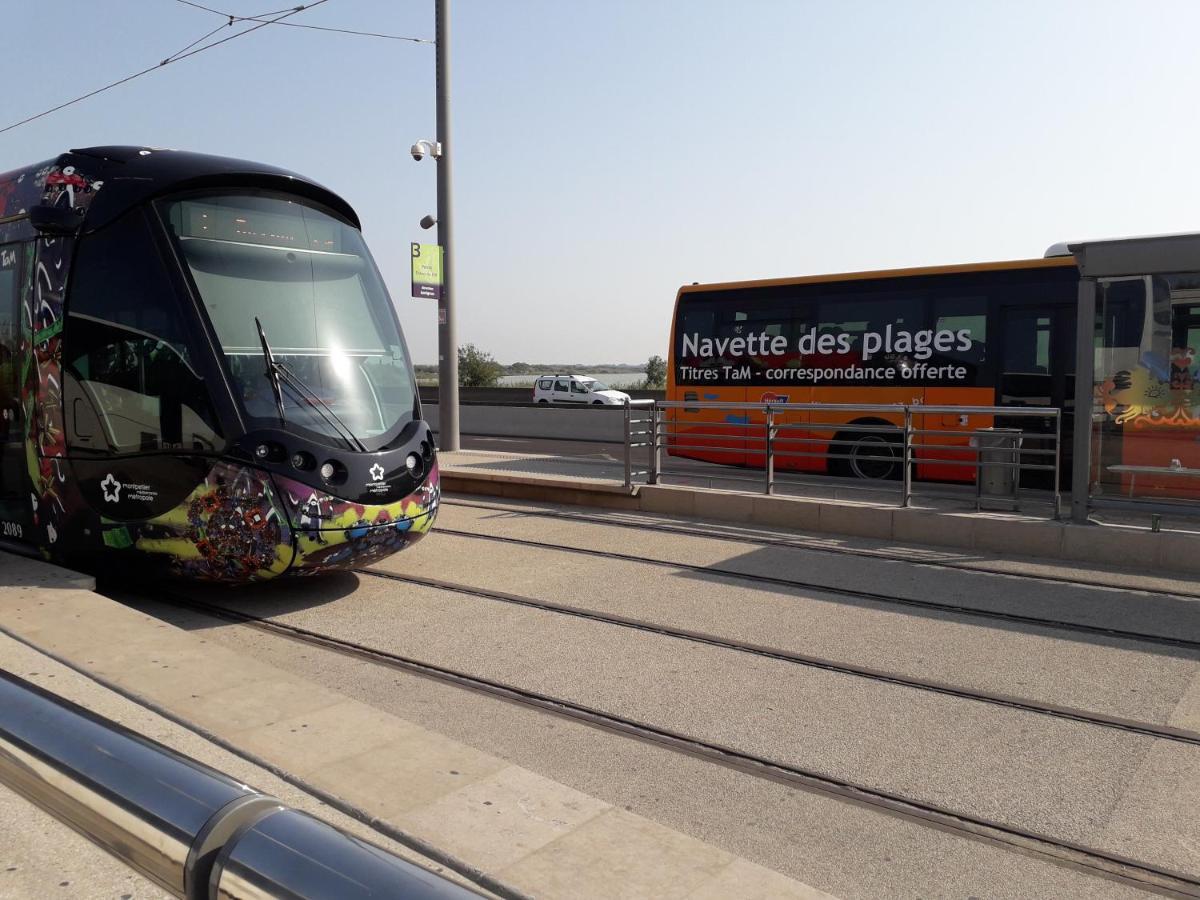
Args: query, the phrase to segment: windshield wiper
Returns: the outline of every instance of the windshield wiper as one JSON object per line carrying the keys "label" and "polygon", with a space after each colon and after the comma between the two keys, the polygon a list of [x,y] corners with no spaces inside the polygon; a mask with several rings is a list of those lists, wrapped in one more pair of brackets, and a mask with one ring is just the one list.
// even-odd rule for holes
{"label": "windshield wiper", "polygon": [[279,372],[264,330],[258,317],[254,318],[263,353],[266,367],[265,374],[271,384],[281,427],[286,427],[286,421],[281,387],[279,379]]}
{"label": "windshield wiper", "polygon": [[279,362],[273,362],[275,369],[294,390],[330,424],[336,428],[344,440],[361,452],[367,452],[367,448],[345,424],[327,403],[286,366]]}
{"label": "windshield wiper", "polygon": [[328,404],[285,365],[275,359],[272,352],[259,319],[254,317],[266,361],[266,373],[272,385],[282,427],[286,425],[282,396],[281,383],[285,382],[296,393],[330,425],[338,432],[339,436],[352,447],[362,452],[367,452],[367,448],[354,434],[336,414]]}

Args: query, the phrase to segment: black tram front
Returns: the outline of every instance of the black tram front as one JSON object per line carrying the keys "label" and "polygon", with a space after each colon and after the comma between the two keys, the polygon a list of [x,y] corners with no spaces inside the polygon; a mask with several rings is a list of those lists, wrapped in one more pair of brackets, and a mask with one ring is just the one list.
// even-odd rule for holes
{"label": "black tram front", "polygon": [[[255,163],[172,151],[114,147],[73,151],[48,164],[0,177],[0,254],[11,243],[21,255],[15,303],[24,321],[12,352],[23,363],[5,455],[2,521],[53,558],[90,568],[102,559],[153,562],[179,576],[238,582],[357,566],[399,550],[429,531],[440,496],[433,437],[424,420],[400,323],[349,206],[333,193],[297,175]],[[12,478],[19,468],[27,500],[14,503]],[[25,466],[13,465],[19,443]]]}

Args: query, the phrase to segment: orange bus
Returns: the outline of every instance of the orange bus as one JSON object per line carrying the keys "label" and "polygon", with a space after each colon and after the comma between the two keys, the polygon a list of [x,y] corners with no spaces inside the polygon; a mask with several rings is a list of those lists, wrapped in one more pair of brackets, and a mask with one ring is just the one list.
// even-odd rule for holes
{"label": "orange bus", "polygon": [[[1076,304],[1080,276],[1071,255],[1040,259],[686,286],[677,293],[669,353],[667,399],[685,404],[666,413],[667,447],[670,454],[744,466],[764,466],[763,411],[688,407],[686,403],[735,403],[923,404],[929,406],[1052,406],[1063,410],[1062,449],[1069,454],[1075,354]],[[902,455],[902,412],[789,411],[776,413],[775,423],[815,427],[785,430],[776,446],[776,468],[837,474],[873,479],[899,477]],[[965,432],[994,424],[991,416],[930,414],[913,416],[916,430],[960,432],[956,436],[923,435],[913,442],[916,478],[973,481],[975,474]],[[997,418],[995,424],[1054,434],[1052,420]],[[921,452],[920,443],[965,447],[962,451],[940,449]]]}

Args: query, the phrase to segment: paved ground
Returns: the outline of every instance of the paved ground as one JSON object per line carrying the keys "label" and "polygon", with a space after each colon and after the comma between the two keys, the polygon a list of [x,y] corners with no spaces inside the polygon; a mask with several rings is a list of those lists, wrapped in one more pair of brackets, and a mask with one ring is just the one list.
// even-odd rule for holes
{"label": "paved ground", "polygon": [[[0,633],[0,664],[1,668],[227,774],[255,788],[416,863],[453,879],[451,872],[325,804],[254,763],[224,749],[187,728],[115,692],[24,643]],[[53,897],[68,900],[148,900],[173,896],[133,871],[48,814],[0,785],[0,899],[23,900],[34,897]],[[11,567],[4,565],[5,584],[11,584]]]}
{"label": "paved ground", "polygon": [[6,789],[0,786],[0,899],[5,900],[26,900],[37,897],[53,897],[65,900],[158,900],[172,896],[135,873],[47,814]]}
{"label": "paved ground", "polygon": [[[810,772],[1200,879],[1200,745],[1200,656],[1195,649],[888,602],[888,596],[1200,640],[1196,584],[1168,582],[978,556],[953,569],[872,557],[876,543],[841,540],[838,553],[752,543],[759,531],[722,526],[721,537],[706,538],[632,528],[639,515],[611,514],[612,524],[538,516],[536,506],[474,500],[446,504],[431,538],[378,568],[717,636],[893,674],[1177,730],[1185,739],[1174,740],[761,656],[482,597],[363,574],[236,591],[189,591],[195,597],[728,746]],[[721,766],[541,712],[189,612],[142,600],[139,607],[220,643],[480,749],[837,896],[1134,896],[1139,890],[1049,858]],[[1068,584],[1020,577],[1033,571],[1112,584]],[[739,578],[728,571],[810,583],[798,587]],[[578,550],[612,551],[626,558],[597,558]]]}
{"label": "paved ground", "polygon": [[[92,578],[0,552],[0,668],[70,702],[78,704],[137,733],[218,770],[297,809],[317,817],[349,833],[464,885],[455,873],[334,808],[266,768],[213,742],[200,733],[105,685],[99,672],[86,672],[86,665],[70,666],[33,645],[59,643],[89,649],[79,662],[108,653],[126,654],[132,641],[105,636],[97,629],[76,626],[87,611],[103,612],[104,605],[122,609],[91,592]],[[79,834],[0,783],[0,900],[52,897],[67,900],[144,900],[174,896],[113,858]],[[171,667],[160,659],[140,682],[160,685],[171,682]],[[163,650],[169,645],[163,625],[150,620],[157,633],[149,636]],[[227,672],[206,671],[205,680],[218,682]],[[24,610],[37,608],[39,628],[24,628],[35,619]],[[261,703],[269,701],[261,681],[254,692]],[[25,632],[19,640],[9,632]],[[205,690],[198,683],[191,690]]]}
{"label": "paved ground", "polygon": [[[0,554],[0,666],[104,713],[113,707],[140,720],[129,727],[156,738],[164,730],[178,741],[182,724],[185,742],[211,756],[215,743],[226,759],[212,764],[238,778],[243,770],[258,773],[247,781],[303,809],[316,805],[333,822],[319,800],[369,826],[368,831],[419,850],[427,867],[451,871],[514,900],[531,897],[607,900],[611,897],[708,900],[736,895],[793,900],[827,900],[827,895],[733,853],[442,734],[362,700],[355,679],[336,690],[264,661],[263,655],[210,639],[211,615],[181,616],[176,585],[148,588],[165,622],[73,583],[51,587],[45,580],[79,581],[81,577],[32,561]],[[41,893],[47,878],[62,877],[53,862],[58,837],[28,824],[24,816],[16,824],[25,841],[15,841],[26,894]],[[81,878],[81,888],[104,895],[111,863],[94,878]],[[345,580],[316,581],[327,599],[338,594]],[[285,639],[293,657],[308,659],[302,647]]]}

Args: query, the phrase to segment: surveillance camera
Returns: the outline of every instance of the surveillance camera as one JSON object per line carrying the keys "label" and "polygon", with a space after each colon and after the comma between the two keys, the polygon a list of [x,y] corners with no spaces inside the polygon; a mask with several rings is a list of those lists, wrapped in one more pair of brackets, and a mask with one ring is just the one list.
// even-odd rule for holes
{"label": "surveillance camera", "polygon": [[427,151],[423,145],[419,142],[412,145],[410,152],[413,159],[418,162],[426,155]]}
{"label": "surveillance camera", "polygon": [[420,220],[419,224],[421,228],[427,230],[431,228],[437,223],[437,219],[433,216],[427,214]]}

